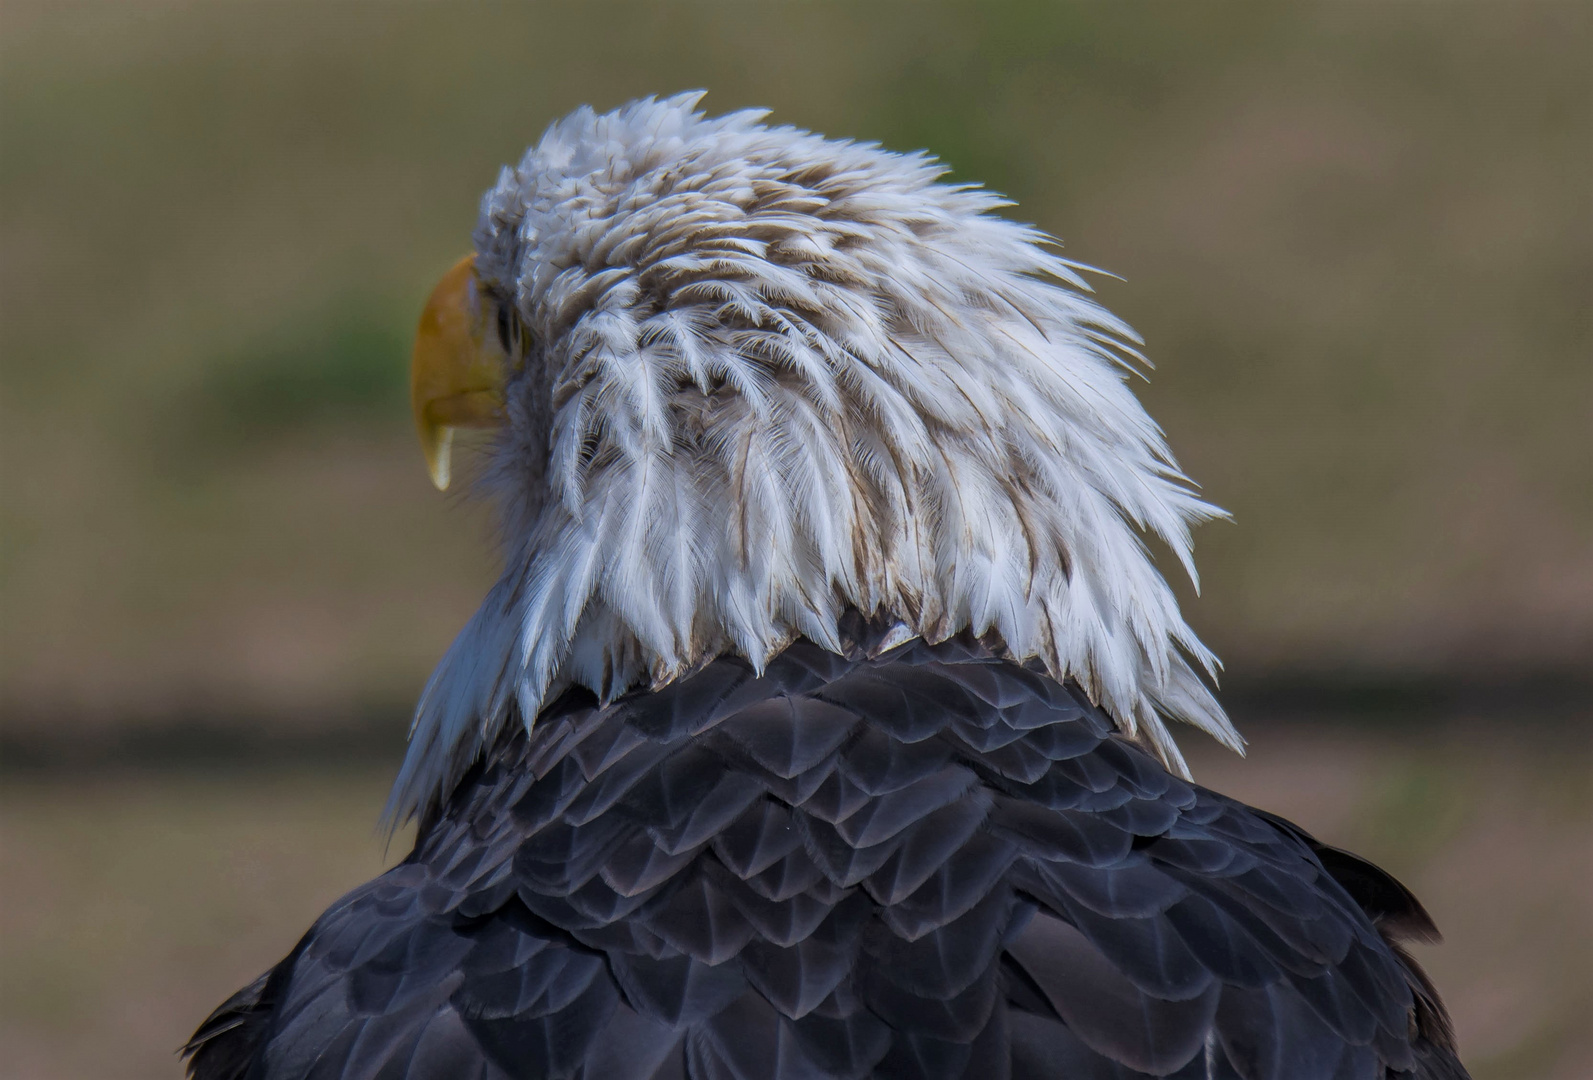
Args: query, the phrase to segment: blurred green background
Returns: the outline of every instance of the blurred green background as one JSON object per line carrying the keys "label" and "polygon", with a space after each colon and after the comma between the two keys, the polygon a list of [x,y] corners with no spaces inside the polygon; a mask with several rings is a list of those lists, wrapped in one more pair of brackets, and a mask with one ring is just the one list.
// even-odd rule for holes
{"label": "blurred green background", "polygon": [[706,86],[710,110],[767,105],[778,121],[941,155],[961,178],[1003,190],[1076,258],[1121,276],[1097,281],[1105,302],[1141,330],[1159,370],[1143,394],[1188,469],[1235,518],[1197,537],[1205,589],[1189,618],[1228,663],[1227,700],[1256,747],[1246,762],[1191,743],[1200,777],[1378,859],[1422,893],[1450,941],[1422,952],[1453,1008],[1476,1077],[1593,1076],[1588,672],[1593,649],[1593,313],[1593,8],[1584,3],[1063,4],[707,3],[512,5],[8,0],[0,17],[0,397],[0,1037],[6,1074],[26,1078],[175,1076],[174,1048],[210,1006],[280,956],[325,903],[382,865],[374,822],[415,692],[494,574],[491,520],[484,510],[431,491],[407,425],[406,341],[426,290],[468,244],[479,193],[552,120],[574,106]]}

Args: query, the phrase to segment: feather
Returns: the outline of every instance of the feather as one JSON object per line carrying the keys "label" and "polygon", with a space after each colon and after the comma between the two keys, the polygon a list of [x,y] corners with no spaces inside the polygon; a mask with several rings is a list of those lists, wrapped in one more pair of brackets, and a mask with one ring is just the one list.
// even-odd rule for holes
{"label": "feather", "polygon": [[1085,295],[1084,267],[1055,255],[1044,232],[995,216],[1006,200],[977,188],[942,184],[937,161],[763,124],[761,111],[706,118],[693,94],[635,102],[607,115],[583,108],[560,121],[485,195],[475,242],[483,281],[514,302],[534,338],[531,359],[509,384],[511,425],[492,464],[490,485],[518,530],[502,584],[440,666],[418,709],[411,755],[392,799],[390,819],[432,807],[492,739],[513,700],[527,718],[568,685],[585,685],[605,699],[643,682],[658,686],[729,650],[761,666],[799,635],[836,649],[847,608],[894,617],[910,633],[941,641],[962,629],[994,633],[1015,659],[1037,658],[1055,677],[1076,677],[1124,728],[1182,770],[1166,721],[1187,720],[1235,747],[1241,744],[1198,674],[1216,670],[1146,551],[1143,535],[1164,540],[1193,580],[1189,527],[1222,513],[1199,499],[1123,379],[1142,360],[1133,331]]}
{"label": "feather", "polygon": [[1435,992],[1386,935],[1429,933],[1432,925],[1408,891],[1371,865],[1318,843],[1294,825],[1174,778],[1144,750],[1116,736],[1082,691],[1002,658],[970,634],[882,650],[895,624],[845,615],[846,657],[799,641],[753,676],[745,659],[726,655],[667,685],[602,706],[584,692],[565,693],[530,726],[512,722],[431,819],[405,862],[332,905],[284,962],[219,1008],[189,1042],[190,1070],[201,1080],[388,1076],[762,1078],[1095,1077],[1385,1077],[1464,1080]]}

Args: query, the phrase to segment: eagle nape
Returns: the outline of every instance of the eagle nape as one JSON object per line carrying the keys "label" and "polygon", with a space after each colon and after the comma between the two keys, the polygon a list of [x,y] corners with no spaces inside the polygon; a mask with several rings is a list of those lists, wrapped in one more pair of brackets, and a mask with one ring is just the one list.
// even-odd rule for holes
{"label": "eagle nape", "polygon": [[510,541],[502,575],[423,691],[387,819],[417,821],[415,847],[399,865],[334,903],[283,960],[205,1019],[185,1050],[195,1080],[438,1078],[655,1080],[1228,1078],[1232,1080],[1458,1080],[1465,1076],[1438,993],[1400,943],[1437,937],[1419,901],[1379,868],[1192,781],[1171,732],[1175,720],[1243,745],[1206,683],[1215,666],[1141,542],[1142,531],[1163,538],[1191,572],[1189,528],[1222,513],[1198,497],[1125,380],[1138,358],[1133,331],[1099,305],[1041,232],[996,216],[998,196],[944,183],[936,161],[766,124],[758,111],[708,118],[691,94],[565,117],[485,194],[471,254],[448,273],[422,315],[413,364],[414,415],[433,480],[447,487],[454,428],[489,427],[488,467]]}

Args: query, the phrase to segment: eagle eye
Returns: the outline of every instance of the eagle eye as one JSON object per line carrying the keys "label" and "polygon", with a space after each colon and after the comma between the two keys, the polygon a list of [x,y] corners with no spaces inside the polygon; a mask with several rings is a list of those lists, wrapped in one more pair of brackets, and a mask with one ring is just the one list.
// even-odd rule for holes
{"label": "eagle eye", "polygon": [[499,301],[495,303],[496,315],[496,325],[499,342],[505,354],[511,357],[518,356],[521,337],[521,326],[517,316],[506,302]]}

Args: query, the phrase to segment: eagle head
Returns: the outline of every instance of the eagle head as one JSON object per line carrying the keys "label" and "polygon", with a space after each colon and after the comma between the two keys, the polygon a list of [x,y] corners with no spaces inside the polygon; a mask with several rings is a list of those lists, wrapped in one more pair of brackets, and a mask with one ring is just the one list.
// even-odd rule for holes
{"label": "eagle head", "polygon": [[895,627],[886,643],[971,633],[1086,689],[1123,730],[1183,769],[1165,719],[1187,720],[1236,748],[1240,741],[1196,671],[1215,668],[1146,550],[1147,533],[1167,543],[1192,577],[1190,525],[1221,513],[1193,493],[1157,428],[1126,384],[1138,357],[1133,331],[1090,298],[1079,272],[1040,231],[995,215],[1007,202],[975,186],[946,184],[935,159],[764,124],[760,110],[708,118],[689,95],[637,101],[602,116],[585,107],[555,124],[483,197],[474,253],[444,277],[420,322],[413,373],[415,415],[434,480],[446,486],[453,429],[489,426],[496,432],[480,481],[502,512],[507,545],[504,574],[442,660],[424,692],[388,815],[399,819],[436,804],[514,715],[529,726],[555,693],[583,685],[603,699],[667,682],[727,652],[759,668],[799,636],[840,652],[849,610]]}

